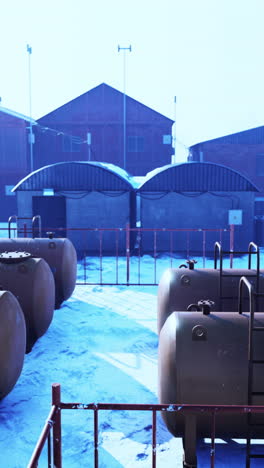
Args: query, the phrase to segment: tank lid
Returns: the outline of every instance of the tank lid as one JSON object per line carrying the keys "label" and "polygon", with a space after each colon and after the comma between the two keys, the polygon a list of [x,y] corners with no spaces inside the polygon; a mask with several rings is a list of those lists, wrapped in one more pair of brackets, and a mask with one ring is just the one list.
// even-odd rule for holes
{"label": "tank lid", "polygon": [[0,262],[3,263],[18,263],[27,260],[27,259],[32,257],[32,254],[28,252],[14,251],[5,251],[0,254]]}

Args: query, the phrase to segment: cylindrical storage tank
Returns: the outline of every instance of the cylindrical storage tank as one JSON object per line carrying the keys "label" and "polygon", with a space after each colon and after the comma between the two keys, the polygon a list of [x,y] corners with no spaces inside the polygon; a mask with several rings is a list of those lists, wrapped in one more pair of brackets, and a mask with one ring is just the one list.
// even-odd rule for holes
{"label": "cylindrical storage tank", "polygon": [[[232,312],[219,312],[206,315],[200,312],[174,312],[168,318],[163,326],[160,334],[158,366],[159,370],[159,402],[163,404],[231,405],[248,405],[248,337],[249,323],[248,314],[240,314]],[[224,413],[216,417],[216,431],[217,437],[245,437],[247,428],[247,416]],[[163,412],[163,418],[170,432],[175,436],[183,436],[184,430],[184,416],[176,412]],[[211,437],[212,419],[209,413],[197,414],[197,437]],[[255,364],[254,371],[253,390],[259,392],[264,391],[264,379],[263,366]],[[264,359],[264,343],[263,334],[258,332],[254,336],[254,359]],[[264,405],[264,395],[253,396],[252,404],[259,405]],[[255,326],[264,327],[264,313],[258,313]],[[254,427],[252,437],[263,436],[263,426]]]}
{"label": "cylindrical storage tank", "polygon": [[27,352],[29,352],[36,340],[44,334],[48,328],[52,320],[53,316],[55,299],[55,287],[53,275],[47,263],[41,258],[32,258],[29,253],[23,252],[7,252],[0,254],[0,284],[2,289],[11,291],[18,301],[24,314],[26,324],[27,340]]}
{"label": "cylindrical storage tank", "polygon": [[8,291],[0,291],[0,374],[0,399],[6,396],[12,389],[16,383],[21,373],[23,367],[24,357],[26,349],[26,329],[24,316],[20,305],[12,293]]}
{"label": "cylindrical storage tank", "polygon": [[[220,293],[220,270],[216,269],[192,269],[178,268],[176,269],[167,269],[161,277],[158,289],[158,303],[157,324],[159,333],[167,317],[174,311],[186,311],[188,306],[193,303],[197,304],[201,300],[209,300],[213,301],[212,310],[217,311],[227,310],[236,312],[238,309],[238,301],[239,281],[242,276],[247,277],[254,286],[256,292],[256,270],[250,269],[222,269],[222,300]],[[264,270],[260,270],[259,279],[259,290],[264,291]],[[258,310],[264,310],[264,298],[258,298]],[[243,299],[243,311],[248,305],[248,299],[245,303]]]}
{"label": "cylindrical storage tank", "polygon": [[48,264],[53,272],[55,283],[55,308],[59,308],[62,302],[70,297],[75,287],[77,271],[77,258],[76,251],[72,243],[69,239],[65,238],[14,238],[10,239],[0,239],[0,252],[9,251],[25,251],[30,253],[35,257],[44,259]]}

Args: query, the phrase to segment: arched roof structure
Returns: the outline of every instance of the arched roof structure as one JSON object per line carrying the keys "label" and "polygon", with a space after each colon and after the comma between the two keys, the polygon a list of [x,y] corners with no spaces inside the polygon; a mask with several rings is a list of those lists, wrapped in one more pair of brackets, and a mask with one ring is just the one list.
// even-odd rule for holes
{"label": "arched roof structure", "polygon": [[33,172],[20,181],[13,189],[13,191],[33,191],[42,190],[45,188],[53,188],[54,191],[129,191],[133,190],[133,178],[127,174],[124,170],[112,164],[96,162],[75,161],[71,161],[45,166]]}
{"label": "arched roof structure", "polygon": [[201,162],[188,162],[188,163],[168,165],[150,172],[146,177],[144,181],[138,188],[138,193],[145,192],[207,192],[218,191],[220,192],[227,191],[231,192],[236,191],[243,192],[241,191],[259,192],[258,188],[244,176],[238,172],[225,166],[213,163]]}

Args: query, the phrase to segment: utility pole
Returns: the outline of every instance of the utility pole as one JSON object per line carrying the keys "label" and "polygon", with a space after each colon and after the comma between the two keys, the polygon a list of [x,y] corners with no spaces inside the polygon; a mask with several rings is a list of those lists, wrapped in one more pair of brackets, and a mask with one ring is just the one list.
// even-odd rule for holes
{"label": "utility pole", "polygon": [[176,163],[176,96],[174,96],[174,163]]}
{"label": "utility pole", "polygon": [[123,51],[123,59],[124,57],[123,64],[123,160],[124,168],[126,171],[126,51],[127,51],[131,52],[132,50],[131,44],[129,47],[120,47],[118,44],[118,52]]}
{"label": "utility pole", "polygon": [[33,170],[33,150],[34,136],[32,130],[32,106],[31,87],[31,59],[32,49],[27,43],[28,61],[28,66],[29,86],[29,114],[30,122],[28,139],[30,147],[30,172],[34,171]]}

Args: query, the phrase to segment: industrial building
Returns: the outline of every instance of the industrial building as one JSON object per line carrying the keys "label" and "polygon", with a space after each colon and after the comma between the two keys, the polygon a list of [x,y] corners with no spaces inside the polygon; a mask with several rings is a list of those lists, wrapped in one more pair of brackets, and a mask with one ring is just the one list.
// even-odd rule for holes
{"label": "industrial building", "polygon": [[[45,238],[47,232],[53,232],[56,237],[68,237],[73,243],[78,253],[98,254],[101,248],[101,254],[113,253],[113,248],[117,248],[117,241],[120,255],[124,253],[126,238],[125,229],[126,223],[130,222],[131,226],[135,226],[135,194],[133,186],[133,181],[126,172],[113,165],[104,165],[103,163],[70,161],[46,166],[32,173],[18,183],[14,190],[17,196],[19,224],[20,232],[27,231],[31,236],[32,230],[31,219],[37,215],[41,215],[42,234]],[[100,228],[112,230],[102,232]],[[124,228],[124,232],[119,229]]]}
{"label": "industrial building", "polygon": [[249,179],[259,188],[260,192],[264,192],[264,126],[251,129],[228,135],[196,144],[190,147],[189,152],[189,161],[210,162],[218,163],[239,171]]}
{"label": "industrial building", "polygon": [[57,109],[36,121],[19,113],[0,107],[0,200],[1,204],[0,221],[6,221],[10,215],[16,214],[16,192],[10,191],[20,180],[30,173],[45,166],[61,162],[76,161],[87,161],[111,163],[127,170],[130,174],[142,176],[157,167],[170,163],[173,150],[172,143],[171,129],[173,121],[132,98],[126,95],[126,109],[124,121],[124,94],[108,85],[103,83]]}
{"label": "industrial building", "polygon": [[124,94],[108,85],[103,83],[39,119],[36,134],[36,139],[34,147],[35,156],[34,161],[34,170],[52,163],[76,160],[81,161],[93,161],[111,163],[123,168],[132,175],[143,176],[148,172],[159,166],[165,165],[171,162],[172,150],[171,128],[174,122],[168,118],[126,95],[126,108],[124,116]]}
{"label": "industrial building", "polygon": [[11,191],[14,185],[22,178],[26,176],[30,171],[30,160],[29,134],[30,121],[33,127],[37,123],[28,117],[0,106],[0,207],[0,221],[7,221],[8,217],[17,213],[16,194]]}
{"label": "industrial building", "polygon": [[210,162],[224,165],[238,171],[250,180],[260,190],[255,196],[255,208],[254,212],[256,219],[264,216],[264,126],[254,128],[250,129],[218,138],[198,143],[190,147],[188,161]]}
{"label": "industrial building", "polygon": [[[187,243],[192,246],[192,251],[202,252],[202,243],[206,241],[206,250],[213,251],[215,241],[221,241],[225,249],[229,249],[229,235],[228,230],[231,225],[235,225],[235,247],[238,251],[247,249],[249,242],[255,238],[254,225],[254,203],[255,195],[258,191],[255,185],[243,175],[227,167],[212,163],[189,162],[177,165],[170,165],[153,171],[138,189],[137,193],[140,198],[140,216],[142,228],[155,228],[160,230],[156,238],[157,251],[168,251],[171,243],[172,250],[177,252],[186,250]],[[153,244],[153,233],[145,231],[142,235],[142,250],[147,251]],[[173,232],[173,239],[169,239],[169,232],[162,232],[163,227],[179,229],[179,232]],[[206,237],[203,240],[203,229],[207,230]]]}

